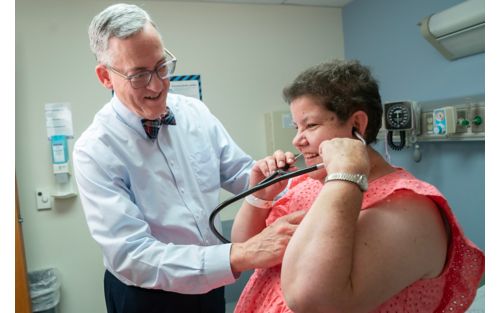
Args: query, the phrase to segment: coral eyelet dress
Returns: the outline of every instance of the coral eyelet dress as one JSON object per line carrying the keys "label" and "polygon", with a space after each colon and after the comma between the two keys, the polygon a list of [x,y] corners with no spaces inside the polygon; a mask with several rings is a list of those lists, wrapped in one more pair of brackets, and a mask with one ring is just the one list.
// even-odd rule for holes
{"label": "coral eyelet dress", "polygon": [[[442,211],[449,223],[451,231],[451,240],[448,250],[447,262],[440,276],[430,279],[420,280],[407,287],[381,305],[372,312],[397,313],[405,313],[452,312],[456,313],[465,312],[474,299],[478,285],[484,272],[485,257],[482,251],[466,238],[457,220],[443,195],[433,186],[417,179],[407,171],[399,168],[396,171],[372,181],[368,190],[364,195],[362,209],[367,209],[399,190],[411,190],[415,193],[429,197]],[[281,265],[270,268],[255,270],[244,289],[236,306],[234,313],[293,313],[285,304],[280,285],[280,279]],[[277,218],[298,210],[308,210],[322,188],[323,184],[304,175],[293,180],[289,188],[289,192],[275,203],[266,221],[267,226],[273,223]]]}

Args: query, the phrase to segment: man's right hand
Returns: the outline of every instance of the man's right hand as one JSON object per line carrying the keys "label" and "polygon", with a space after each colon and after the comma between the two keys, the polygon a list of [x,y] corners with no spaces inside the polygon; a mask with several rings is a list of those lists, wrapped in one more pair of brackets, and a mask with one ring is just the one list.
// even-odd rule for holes
{"label": "man's right hand", "polygon": [[305,215],[305,211],[297,211],[281,217],[264,229],[258,234],[242,243],[232,243],[230,258],[232,270],[235,274],[240,273],[246,270],[271,267],[281,263],[283,258],[284,253],[290,239]]}

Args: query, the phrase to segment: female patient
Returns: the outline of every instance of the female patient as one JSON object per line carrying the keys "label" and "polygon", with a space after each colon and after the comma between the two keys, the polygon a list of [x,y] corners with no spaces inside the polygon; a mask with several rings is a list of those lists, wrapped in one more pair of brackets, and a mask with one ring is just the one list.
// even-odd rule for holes
{"label": "female patient", "polygon": [[[323,169],[292,179],[284,196],[278,200],[271,202],[285,187],[286,183],[278,183],[255,193],[244,202],[236,217],[232,233],[232,241],[244,241],[267,227],[272,227],[277,218],[300,210],[307,213],[290,240],[281,265],[256,270],[246,286],[234,312],[270,313],[277,312],[341,312],[345,313],[370,312],[464,312],[472,301],[484,270],[484,254],[465,237],[445,198],[435,187],[417,179],[402,168],[395,167],[385,161],[383,157],[367,144],[374,142],[381,125],[382,109],[378,86],[367,68],[354,61],[335,61],[314,66],[301,74],[283,91],[298,130],[292,144],[301,152],[308,166],[324,162]],[[292,153],[277,151],[271,156],[259,161],[252,170],[251,184],[255,184],[279,168],[294,162]]]}

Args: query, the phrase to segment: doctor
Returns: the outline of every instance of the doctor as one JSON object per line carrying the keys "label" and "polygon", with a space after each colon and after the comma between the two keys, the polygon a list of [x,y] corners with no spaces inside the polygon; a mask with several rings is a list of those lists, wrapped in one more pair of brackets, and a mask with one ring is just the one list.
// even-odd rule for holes
{"label": "doctor", "polygon": [[272,227],[242,243],[234,244],[223,244],[210,232],[208,220],[211,211],[218,204],[220,187],[237,194],[246,188],[254,161],[235,144],[220,122],[212,115],[203,103],[195,99],[169,93],[169,77],[174,73],[176,57],[165,48],[157,27],[146,11],[134,5],[114,4],[95,16],[89,27],[90,46],[98,62],[95,71],[100,82],[104,87],[114,91],[114,96],[95,116],[94,120],[77,141],[74,150],[74,168],[85,216],[91,234],[102,250],[105,268],[104,287],[107,310],[111,313],[225,312],[224,285],[234,283],[240,272],[250,269],[267,267],[280,263],[288,241],[303,216],[302,212],[284,217],[276,227]]}

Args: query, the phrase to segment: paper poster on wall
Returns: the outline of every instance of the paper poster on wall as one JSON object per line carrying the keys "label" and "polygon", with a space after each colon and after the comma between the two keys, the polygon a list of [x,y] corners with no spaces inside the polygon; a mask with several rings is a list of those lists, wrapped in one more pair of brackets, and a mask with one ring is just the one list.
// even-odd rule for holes
{"label": "paper poster on wall", "polygon": [[183,95],[196,98],[202,100],[201,78],[200,75],[179,75],[170,77],[170,87],[169,92]]}
{"label": "paper poster on wall", "polygon": [[71,108],[69,103],[49,103],[45,105],[45,113],[47,134],[49,141],[53,136],[62,135],[68,138],[74,138],[73,129]]}

